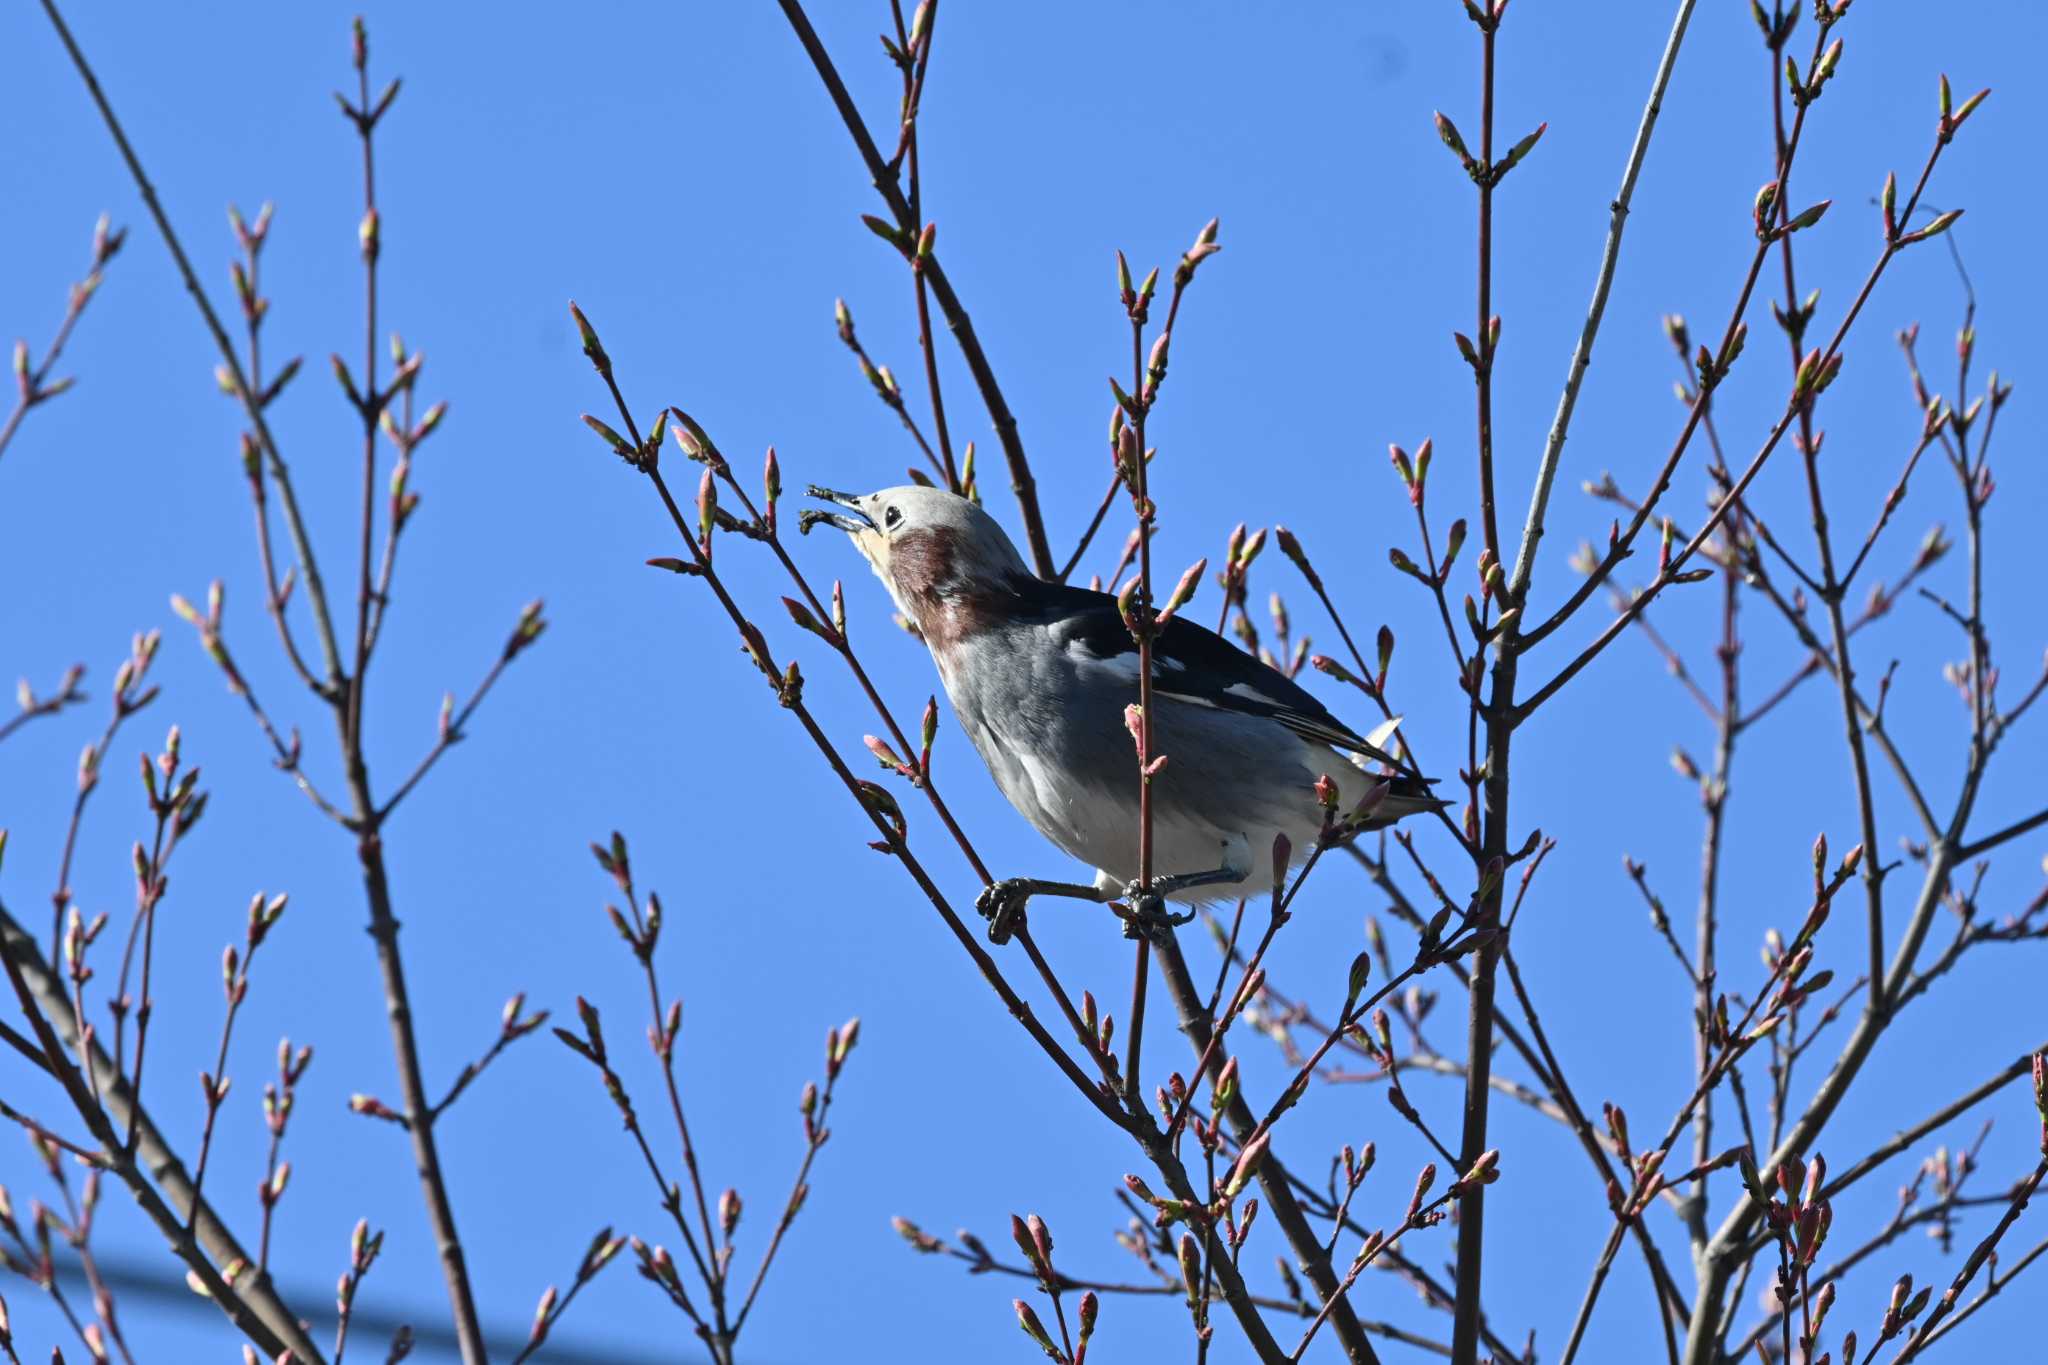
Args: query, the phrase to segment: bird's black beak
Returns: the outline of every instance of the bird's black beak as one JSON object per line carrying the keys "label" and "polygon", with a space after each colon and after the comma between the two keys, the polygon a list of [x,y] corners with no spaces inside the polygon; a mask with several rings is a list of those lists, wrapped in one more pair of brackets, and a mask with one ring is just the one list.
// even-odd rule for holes
{"label": "bird's black beak", "polygon": [[873,521],[860,507],[860,499],[855,495],[811,485],[807,488],[808,496],[833,503],[847,510],[851,515],[814,509],[803,509],[799,516],[800,531],[806,535],[818,522],[826,523],[850,534],[876,530]]}

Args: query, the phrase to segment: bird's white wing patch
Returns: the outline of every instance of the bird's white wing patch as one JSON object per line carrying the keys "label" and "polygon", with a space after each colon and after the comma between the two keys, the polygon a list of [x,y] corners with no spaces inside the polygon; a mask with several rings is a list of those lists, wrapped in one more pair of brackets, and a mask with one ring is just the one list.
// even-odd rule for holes
{"label": "bird's white wing patch", "polygon": [[1139,660],[1135,652],[1103,656],[1090,652],[1081,642],[1069,642],[1065,651],[1072,664],[1082,676],[1104,685],[1126,687],[1135,692],[1138,684]]}
{"label": "bird's white wing patch", "polygon": [[[1159,657],[1155,659],[1155,694],[1179,702],[1217,710],[1228,709],[1227,702],[1218,700],[1218,696],[1249,702],[1261,710],[1281,709],[1282,703],[1250,683],[1234,683],[1215,695],[1204,695],[1175,686],[1175,680],[1187,677],[1187,667],[1178,659]],[[1130,657],[1129,675],[1135,684],[1137,674],[1136,656]]]}
{"label": "bird's white wing patch", "polygon": [[[1134,648],[1106,656],[1095,653],[1079,640],[1067,643],[1066,654],[1075,666],[1093,678],[1109,682],[1120,682],[1135,689],[1138,684],[1140,657]],[[1168,682],[1186,673],[1186,667],[1180,660],[1154,655],[1154,683]]]}

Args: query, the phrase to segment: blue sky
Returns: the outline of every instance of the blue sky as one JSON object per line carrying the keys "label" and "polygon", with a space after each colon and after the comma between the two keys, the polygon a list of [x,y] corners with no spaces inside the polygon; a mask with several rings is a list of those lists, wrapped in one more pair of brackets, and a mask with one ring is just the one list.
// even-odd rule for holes
{"label": "blue sky", "polygon": [[[832,299],[920,395],[907,281],[856,216],[875,208],[831,108],[773,5],[558,7],[474,24],[465,10],[394,5],[369,12],[375,70],[406,84],[380,142],[387,319],[427,356],[422,392],[452,403],[420,465],[382,674],[374,681],[370,762],[385,784],[429,744],[444,689],[466,692],[527,600],[543,596],[553,625],[520,662],[387,840],[430,1073],[444,1080],[489,1042],[504,998],[565,1010],[579,992],[606,1006],[615,1038],[637,1032],[637,979],[600,913],[607,888],[584,845],[616,826],[670,909],[664,977],[686,1003],[681,1062],[702,1158],[751,1209],[742,1257],[759,1249],[800,1152],[796,1096],[819,1070],[825,1029],[858,1012],[864,1038],[745,1356],[763,1362],[1030,1358],[999,1282],[912,1256],[887,1221],[897,1214],[997,1242],[1010,1211],[1039,1210],[1071,1272],[1124,1277],[1112,1192],[1134,1159],[1030,1049],[899,871],[863,848],[864,827],[695,586],[641,567],[673,547],[657,506],[575,419],[603,408],[563,304],[578,299],[643,409],[677,401],[748,466],[772,442],[794,486],[894,484],[915,455],[832,329]],[[1071,545],[1106,476],[1104,374],[1125,363],[1111,252],[1169,266],[1212,214],[1225,245],[1188,300],[1154,437],[1167,571],[1220,551],[1232,525],[1287,522],[1310,549],[1356,627],[1388,622],[1400,638],[1393,684],[1425,753],[1450,754],[1463,726],[1432,606],[1385,558],[1412,538],[1384,445],[1435,437],[1432,503],[1465,505],[1471,488],[1470,380],[1448,339],[1471,322],[1471,187],[1436,142],[1430,113],[1477,128],[1476,37],[1451,3],[1314,3],[1278,21],[1212,1],[1098,6],[961,7],[942,17],[923,130],[928,211],[1034,457],[1055,545]],[[79,386],[33,416],[0,465],[0,671],[47,684],[83,660],[102,697],[130,631],[165,627],[161,700],[117,742],[73,883],[88,908],[128,904],[127,849],[145,815],[125,775],[174,719],[215,797],[206,824],[179,858],[162,935],[151,1101],[168,1129],[197,1140],[196,1088],[218,1032],[217,956],[257,888],[292,892],[292,910],[265,950],[240,1029],[211,1185],[245,1229],[261,1164],[260,1084],[276,1037],[314,1043],[290,1146],[295,1178],[279,1221],[281,1277],[323,1313],[352,1224],[387,1228],[387,1255],[363,1293],[379,1312],[433,1321],[443,1310],[409,1157],[397,1132],[344,1112],[350,1091],[395,1091],[352,849],[273,772],[242,708],[168,611],[226,579],[231,639],[259,687],[332,763],[262,619],[236,418],[211,382],[214,354],[54,36],[28,8],[0,20],[0,329],[40,345],[103,209],[134,231],[61,367]],[[344,84],[346,6],[79,7],[71,17],[216,299],[229,307],[225,207],[279,205],[266,259],[267,346],[314,362],[272,411],[330,565],[348,563],[353,419],[317,363],[360,348],[355,144],[327,93]],[[1979,290],[1980,366],[2018,382],[1990,513],[1990,617],[2012,691],[2030,680],[2047,622],[2025,512],[2048,504],[2030,387],[2048,372],[2034,255],[2042,193],[2021,169],[2048,120],[2034,60],[2048,17],[2021,0],[1856,8],[1792,197],[1836,200],[1801,261],[1831,322],[1880,241],[1869,199],[1924,157],[1938,72],[1995,95],[1946,156],[1928,201],[1969,212],[1956,232]],[[1699,835],[1697,802],[1668,766],[1672,744],[1712,743],[1699,714],[1639,639],[1622,642],[1518,739],[1516,805],[1559,843],[1516,937],[1578,1094],[1659,1128],[1692,1086],[1689,994],[1620,869],[1645,861],[1669,902],[1689,906]],[[1540,565],[1537,597],[1555,603],[1571,579],[1565,559],[1608,520],[1575,490],[1606,468],[1640,489],[1677,429],[1663,312],[1724,317],[1750,250],[1749,205],[1769,173],[1768,74],[1746,6],[1701,5],[1639,194]],[[1611,197],[1668,21],[1670,5],[1515,5],[1501,40],[1500,119],[1506,137],[1548,120],[1549,134],[1499,195],[1497,422],[1506,518],[1515,524],[1578,330]],[[659,1236],[659,1213],[587,1069],[543,1034],[488,1073],[443,1125],[454,1195],[487,1318],[514,1336],[599,1225]],[[1810,686],[1746,739],[1735,771],[1723,956],[1738,980],[1766,928],[1802,911],[1808,849],[1825,830],[1838,850],[1855,841],[1839,716],[1825,688]],[[1561,1128],[1497,1104],[1489,1313],[1553,1359],[1606,1230],[1601,1193]],[[1839,1165],[2047,1037],[2035,947],[1983,950],[1889,1039],[1848,1106],[1828,1154]],[[1923,351],[1944,377],[1960,299],[1938,247],[1896,263],[1854,338],[1825,414],[1825,463],[1845,535],[1860,535],[1906,454],[1915,420],[1890,332],[1924,321]],[[13,829],[1,893],[39,919],[56,866],[76,751],[98,730],[100,703],[39,723],[0,750],[0,824]],[[1962,647],[1920,600],[1862,636],[1866,669],[1901,659],[1890,721],[1939,805],[1963,760],[1963,717],[1938,669]],[[1377,1139],[1374,1221],[1395,1221],[1419,1163],[1414,1137],[1363,1089],[1318,1094],[1283,1143],[1308,1170],[1341,1143]],[[1320,877],[1272,959],[1277,985],[1334,999],[1367,915],[1383,907],[1350,873]],[[803,542],[807,572],[845,578],[866,660],[907,719],[937,686],[924,656],[842,544]],[[626,1266],[590,1290],[561,1330],[627,1358],[690,1357],[687,1331]],[[941,781],[987,857],[1003,871],[1066,874],[1001,801],[947,717]],[[1128,950],[1099,914],[1049,908],[1038,917],[1070,985],[1119,1002]],[[894,109],[876,5],[819,5],[816,20],[872,120]],[[1752,361],[1718,407],[1738,450],[1753,449],[1782,396],[1782,346],[1760,301]],[[1653,1339],[1640,1261],[1623,1256],[1589,1343],[1591,1359],[1641,1359]],[[1098,1351],[1112,1361],[1180,1351],[1178,1308],[1111,1301]],[[148,1358],[224,1358],[225,1330],[135,1301],[125,1322]],[[813,679],[810,698],[845,748],[874,725],[860,698],[812,644],[771,630]],[[2022,730],[1979,808],[1989,828],[2040,806],[2044,730]],[[1868,1328],[1902,1269],[1924,1280],[1954,1272],[1918,1235],[1894,1247],[1835,1311]],[[1952,480],[1928,466],[1901,511],[1880,563],[1900,565],[1930,524],[1960,517]],[[1994,1189],[2029,1162],[2033,1119],[2017,1088],[1984,1111],[1997,1119],[1978,1179]],[[2039,890],[2041,835],[2004,849],[1984,885],[1985,912],[2003,914]],[[1798,661],[1760,604],[1745,616],[1749,689],[1758,696]],[[1658,621],[1710,665],[1711,588],[1676,594]],[[1979,1316],[1963,1350],[2004,1358],[2024,1337],[2022,1297]],[[1836,1238],[1886,1216],[1910,1157],[1837,1208]],[[737,543],[724,562],[764,623],[779,621],[772,567]],[[1335,635],[1276,554],[1258,566],[1255,594],[1286,592],[1299,630]],[[974,880],[920,808],[913,838],[962,905]],[[111,1196],[100,1238],[168,1267],[151,1230]],[[995,455],[957,356],[945,358],[954,431]],[[1367,1280],[1362,1309],[1447,1334],[1412,1293]],[[1794,466],[1768,470],[1759,503],[1803,545]],[[8,1280],[19,1341],[61,1340],[47,1305]],[[0,1092],[51,1115],[58,1099],[0,1060]],[[1878,780],[1885,851],[1912,828],[1894,785]],[[25,1149],[0,1164],[19,1206],[42,1184]],[[1151,1070],[1184,1060],[1163,1011],[1151,1019]],[[1421,1078],[1417,1103],[1454,1125],[1456,1091]],[[1283,1073],[1270,1049],[1245,1049],[1255,1092]],[[1695,516],[1702,480],[1687,466],[1673,508]],[[1453,986],[1439,1008],[1443,1047],[1463,1012]],[[1449,1255],[1448,1230],[1414,1240],[1425,1263]],[[1111,528],[1087,568],[1106,572],[1124,528]],[[991,458],[991,506],[1013,517]]]}

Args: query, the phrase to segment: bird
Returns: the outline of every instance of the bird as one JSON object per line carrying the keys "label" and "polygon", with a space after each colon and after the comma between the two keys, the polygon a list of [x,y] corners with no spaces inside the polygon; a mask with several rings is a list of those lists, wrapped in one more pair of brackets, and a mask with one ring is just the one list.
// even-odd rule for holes
{"label": "bird", "polygon": [[1407,816],[1443,808],[1425,778],[1344,724],[1292,678],[1178,614],[1163,622],[1153,642],[1151,753],[1166,759],[1152,778],[1153,877],[1139,887],[1140,778],[1125,709],[1139,698],[1140,653],[1115,596],[1038,577],[1029,570],[1001,525],[974,500],[934,486],[904,485],[862,495],[809,487],[832,510],[804,509],[801,530],[825,524],[845,532],[930,651],[956,717],[1005,798],[1050,843],[1096,871],[1089,884],[1018,876],[985,887],[976,903],[997,942],[1007,937],[1033,895],[1129,903],[1133,922],[1154,933],[1176,922],[1162,902],[1191,905],[1235,897],[1234,887],[1279,883],[1292,860],[1334,832],[1381,828]]}

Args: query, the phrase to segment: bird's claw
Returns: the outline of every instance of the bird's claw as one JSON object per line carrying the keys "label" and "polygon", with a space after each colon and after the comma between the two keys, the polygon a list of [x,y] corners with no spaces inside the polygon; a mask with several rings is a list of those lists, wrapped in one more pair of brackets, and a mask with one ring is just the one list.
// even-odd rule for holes
{"label": "bird's claw", "polygon": [[1173,928],[1190,922],[1194,917],[1193,909],[1176,914],[1167,910],[1165,900],[1154,892],[1132,893],[1128,898],[1128,909],[1118,910],[1125,938],[1164,941],[1170,937]]}
{"label": "bird's claw", "polygon": [[989,884],[977,895],[975,908],[988,922],[988,937],[992,944],[1001,945],[1009,941],[1016,927],[1022,924],[1029,893],[1022,878],[1008,878]]}

